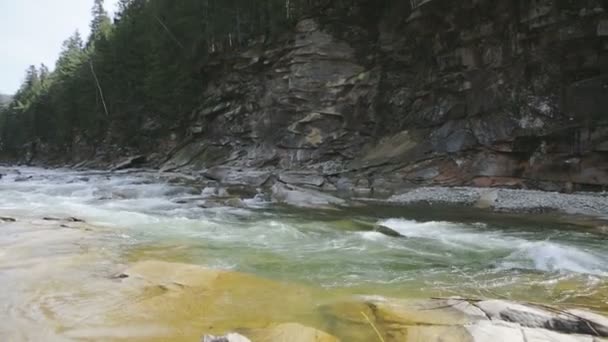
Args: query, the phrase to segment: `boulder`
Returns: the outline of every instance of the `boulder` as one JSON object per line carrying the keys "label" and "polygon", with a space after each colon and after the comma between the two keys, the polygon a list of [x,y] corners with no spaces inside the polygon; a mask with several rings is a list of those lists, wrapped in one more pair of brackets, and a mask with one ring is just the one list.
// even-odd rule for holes
{"label": "boulder", "polygon": [[275,202],[297,207],[308,208],[314,208],[329,209],[347,204],[345,200],[319,191],[294,186],[278,182],[272,188],[272,198]]}
{"label": "boulder", "polygon": [[[335,331],[354,340],[358,338],[356,334],[348,334],[369,323],[361,313],[367,315],[373,323],[388,341],[443,342],[564,342],[595,342],[606,336],[608,318],[586,311],[539,307],[533,304],[519,303],[500,300],[487,300],[479,301],[456,298],[425,300],[408,300],[371,297],[364,297],[357,301],[336,303],[324,306],[320,309],[328,321],[332,321]],[[375,338],[371,334],[367,340]]]}
{"label": "boulder", "polygon": [[250,169],[245,169],[226,167],[215,167],[203,172],[204,176],[208,178],[216,181],[223,185],[236,185],[254,187],[259,187],[265,184],[269,180],[271,173],[267,171],[263,171]]}
{"label": "boulder", "polygon": [[9,217],[0,217],[0,222],[11,223],[16,222],[17,220],[13,218]]}
{"label": "boulder", "polygon": [[522,326],[532,328],[542,328],[570,334],[584,334],[597,336],[608,337],[608,319],[601,316],[581,311],[564,311],[548,310],[545,308],[510,302],[502,300],[488,300],[477,303],[476,306],[482,310],[493,320],[500,320],[508,322],[516,323]]}
{"label": "boulder", "polygon": [[391,228],[387,227],[383,225],[377,225],[374,227],[374,231],[378,232],[387,236],[394,237],[404,237],[404,236],[395,230]]}
{"label": "boulder", "polygon": [[143,164],[147,162],[147,157],[142,155],[138,155],[136,156],[130,157],[115,165],[111,170],[114,171],[122,170],[126,169],[139,167],[143,165]]}
{"label": "boulder", "polygon": [[[600,341],[589,335],[565,334],[545,329],[537,328],[525,328],[518,324],[501,321],[481,321],[474,324],[465,326],[466,331],[471,335],[468,341],[477,342],[569,342],[593,342]],[[432,341],[440,341],[438,340],[429,340]]]}
{"label": "boulder", "polygon": [[202,342],[251,342],[251,340],[244,336],[236,333],[230,333],[224,336],[219,336],[207,335],[203,337]]}
{"label": "boulder", "polygon": [[325,178],[321,176],[317,173],[305,172],[284,172],[279,175],[279,180],[284,183],[299,186],[306,186],[321,187],[325,182]]}
{"label": "boulder", "polygon": [[194,158],[202,154],[207,148],[208,144],[204,142],[195,142],[193,143],[187,144],[177,151],[171,155],[170,159],[165,162],[161,167],[161,171],[166,172],[178,169],[186,166],[193,161]]}
{"label": "boulder", "polygon": [[522,329],[519,325],[511,323],[498,321],[499,322],[483,321],[485,322],[480,322],[466,326],[467,331],[471,337],[471,341],[476,342],[526,342]]}
{"label": "boulder", "polygon": [[84,223],[85,221],[81,219],[74,217],[61,218],[51,217],[44,217],[43,220],[46,221],[58,221],[69,222]]}
{"label": "boulder", "polygon": [[23,182],[28,181],[34,178],[32,177],[34,176],[19,176],[14,179],[15,182]]}

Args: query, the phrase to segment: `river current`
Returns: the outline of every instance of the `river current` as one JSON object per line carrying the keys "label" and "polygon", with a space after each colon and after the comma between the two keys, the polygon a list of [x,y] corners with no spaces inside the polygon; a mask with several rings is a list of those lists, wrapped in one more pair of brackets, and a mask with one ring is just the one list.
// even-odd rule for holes
{"label": "river current", "polygon": [[[245,200],[242,208],[219,207],[205,208],[188,199],[205,193],[200,187],[172,184],[150,172],[119,173],[25,168],[0,168],[0,216],[14,218],[18,221],[0,223],[0,336],[9,341],[136,340],[167,340],[173,326],[187,326],[186,322],[159,324],[152,311],[144,314],[126,328],[115,323],[123,307],[142,299],[139,295],[130,296],[117,286],[120,271],[135,263],[148,260],[198,265],[214,269],[229,270],[316,291],[320,295],[305,299],[302,305],[282,305],[280,292],[271,299],[261,297],[238,306],[281,306],[278,315],[287,321],[307,315],[306,310],[344,296],[365,295],[404,298],[462,296],[473,298],[503,298],[582,307],[608,313],[608,236],[596,229],[586,229],[560,222],[523,216],[514,217],[436,208],[361,208],[338,211],[295,210],[276,206],[259,196]],[[402,234],[405,238],[388,237],[370,229],[376,224],[382,224]],[[77,218],[86,222],[86,229],[57,224],[56,219]],[[194,322],[197,317],[176,315],[198,330],[205,325]],[[221,327],[236,328],[235,322],[227,322]]]}

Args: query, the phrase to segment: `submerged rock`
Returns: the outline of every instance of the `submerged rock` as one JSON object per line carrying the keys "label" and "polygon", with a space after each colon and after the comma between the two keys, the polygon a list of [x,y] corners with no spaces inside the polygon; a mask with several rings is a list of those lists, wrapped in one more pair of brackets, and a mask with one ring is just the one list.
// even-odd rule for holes
{"label": "submerged rock", "polygon": [[395,230],[383,225],[376,225],[374,229],[374,231],[375,231],[384,235],[392,237],[404,237],[403,235]]}
{"label": "submerged rock", "polygon": [[0,217],[0,222],[11,223],[18,221],[14,218],[10,217]]}
{"label": "submerged rock", "polygon": [[15,182],[23,182],[33,179],[33,176],[19,176],[14,179]]}
{"label": "submerged rock", "polygon": [[[118,288],[128,299],[135,296],[138,300],[129,302],[121,307],[121,312],[115,312],[122,325],[157,324],[171,330],[169,336],[180,336],[182,340],[196,340],[201,338],[201,333],[220,336],[228,331],[236,331],[256,342],[260,340],[248,333],[254,330],[270,327],[289,318],[285,314],[287,306],[290,312],[310,312],[315,296],[312,290],[306,287],[273,281],[242,273],[208,268],[197,265],[156,261],[142,261],[134,264],[122,272],[126,277],[116,282]],[[280,294],[280,304],[277,304],[277,294]]]}
{"label": "submerged rock", "polygon": [[296,323],[286,323],[267,328],[259,329],[254,329],[247,332],[247,335],[251,337],[253,341],[260,342],[339,342],[340,340],[334,336],[322,331]]}
{"label": "submerged rock", "polygon": [[60,221],[64,222],[83,223],[85,222],[85,220],[74,217],[61,218],[51,217],[43,217],[43,220],[46,221],[55,221],[59,222]]}
{"label": "submerged rock", "polygon": [[230,333],[224,336],[217,336],[207,335],[203,337],[202,342],[249,342],[253,341],[258,342],[339,342],[339,339],[325,332],[297,323],[285,323],[268,327],[256,329],[248,329],[243,333],[249,337],[236,333]]}
{"label": "submerged rock", "polygon": [[310,208],[329,209],[344,205],[346,204],[346,200],[319,191],[290,185],[281,183],[276,183],[272,188],[272,199],[276,202],[302,208]]}

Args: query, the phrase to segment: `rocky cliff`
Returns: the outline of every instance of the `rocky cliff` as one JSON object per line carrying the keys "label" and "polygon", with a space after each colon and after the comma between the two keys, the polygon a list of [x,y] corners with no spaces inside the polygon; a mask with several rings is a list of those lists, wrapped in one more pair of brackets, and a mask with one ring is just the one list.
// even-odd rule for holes
{"label": "rocky cliff", "polygon": [[[386,194],[411,185],[460,185],[514,187],[565,191],[606,189],[608,178],[608,0],[459,0],[376,1],[356,0],[331,3],[316,16],[301,20],[293,31],[277,41],[252,43],[249,48],[237,54],[216,56],[204,69],[207,81],[201,90],[202,106],[194,111],[185,125],[176,125],[162,142],[151,139],[142,152],[164,170],[201,171],[211,179],[224,180],[228,170],[297,170],[295,183],[372,194]],[[164,129],[147,123],[142,131]]]}

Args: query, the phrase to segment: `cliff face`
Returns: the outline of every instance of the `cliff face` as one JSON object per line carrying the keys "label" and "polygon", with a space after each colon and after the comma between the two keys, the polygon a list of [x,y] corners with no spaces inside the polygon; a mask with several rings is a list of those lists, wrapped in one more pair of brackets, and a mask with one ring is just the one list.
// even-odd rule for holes
{"label": "cliff face", "polygon": [[[204,105],[194,111],[185,128],[173,127],[169,138],[159,141],[151,138],[141,152],[150,154],[164,170],[207,170],[218,166],[242,168],[304,170],[323,174],[330,188],[340,187],[385,193],[416,184],[525,187],[549,190],[602,190],[608,181],[608,1],[592,0],[463,0],[381,1],[361,0],[331,3],[319,16],[300,21],[294,32],[271,44],[259,42],[237,55],[217,57],[206,66],[207,81],[201,95]],[[146,122],[141,132],[161,130]]]}
{"label": "cliff face", "polygon": [[191,142],[164,164],[164,169],[206,169],[217,165],[259,168],[308,169],[321,172],[330,178],[337,175],[347,176],[354,185],[383,191],[418,184],[532,187],[550,190],[601,189],[608,183],[608,80],[605,73],[608,66],[608,8],[605,1],[553,1],[429,0],[415,2],[416,9],[405,1],[388,1],[379,13],[372,4],[360,1],[342,11],[334,10],[321,17],[300,21],[293,36],[271,48],[259,43],[235,57],[217,60],[209,66],[212,78],[202,94],[206,104],[194,113],[190,130]]}

